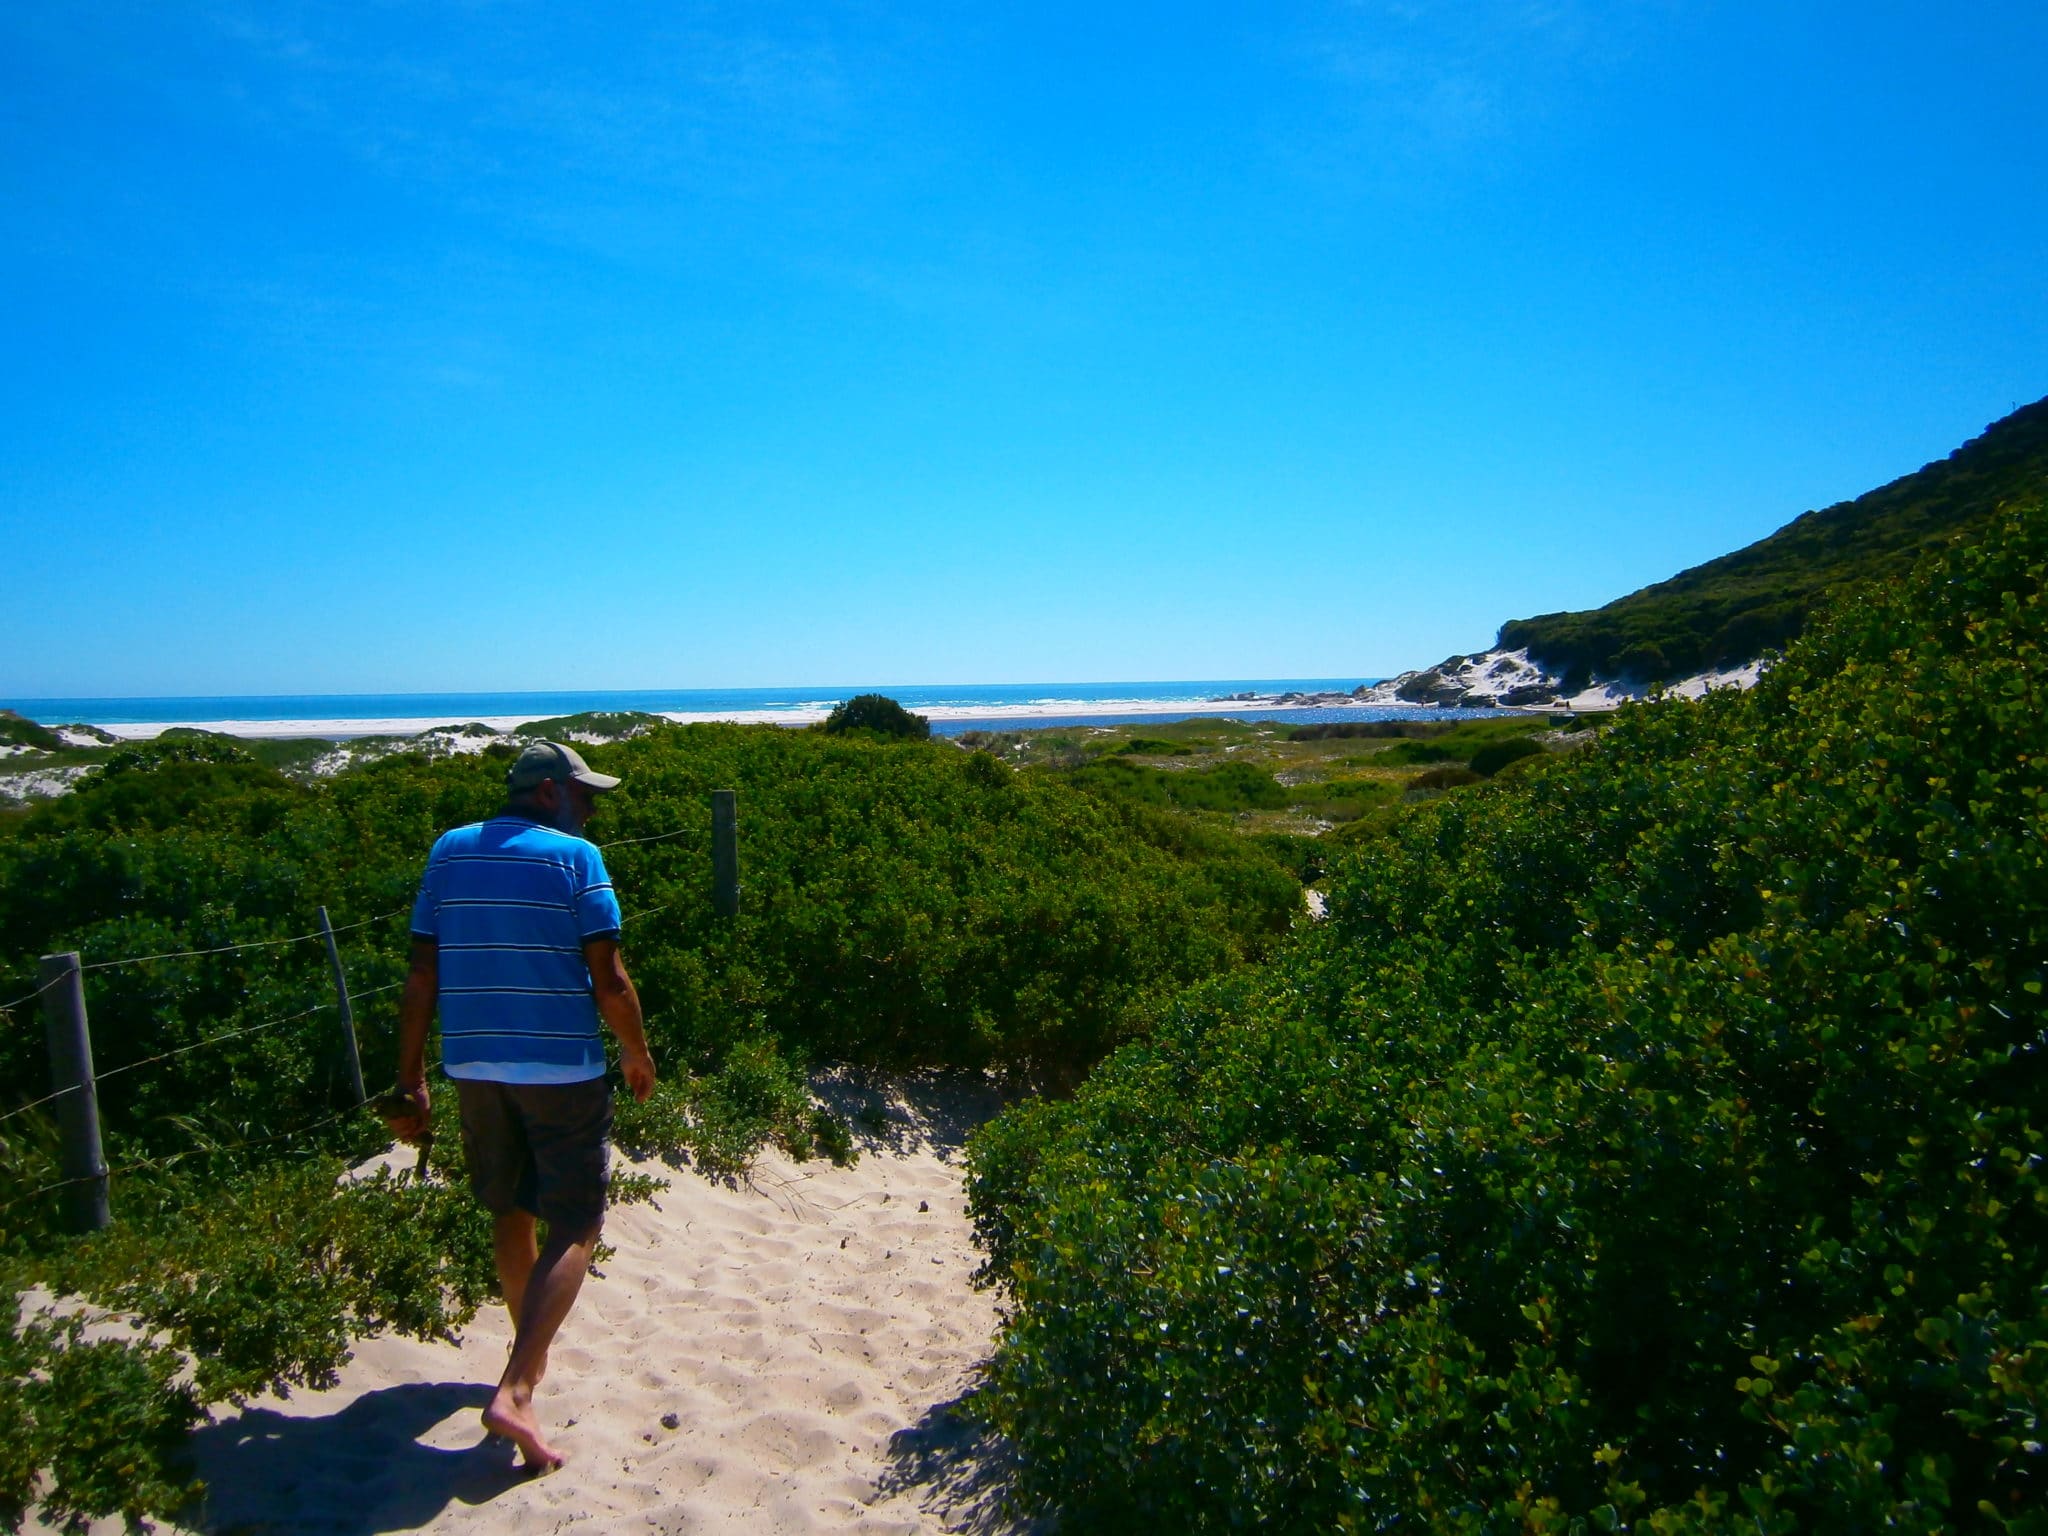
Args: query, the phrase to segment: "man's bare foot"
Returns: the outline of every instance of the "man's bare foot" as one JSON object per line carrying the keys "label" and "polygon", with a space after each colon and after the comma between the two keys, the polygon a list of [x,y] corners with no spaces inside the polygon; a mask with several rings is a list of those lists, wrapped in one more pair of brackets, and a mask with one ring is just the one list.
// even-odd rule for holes
{"label": "man's bare foot", "polygon": [[523,1402],[518,1400],[512,1388],[501,1385],[482,1414],[482,1422],[487,1431],[514,1441],[522,1454],[523,1464],[531,1471],[540,1475],[561,1467],[565,1458],[542,1438],[538,1422],[532,1410],[530,1393]]}
{"label": "man's bare foot", "polygon": [[[548,1357],[544,1352],[540,1357],[533,1374],[533,1385],[538,1386],[545,1377],[548,1366]],[[508,1360],[517,1340],[508,1343],[507,1348]]]}

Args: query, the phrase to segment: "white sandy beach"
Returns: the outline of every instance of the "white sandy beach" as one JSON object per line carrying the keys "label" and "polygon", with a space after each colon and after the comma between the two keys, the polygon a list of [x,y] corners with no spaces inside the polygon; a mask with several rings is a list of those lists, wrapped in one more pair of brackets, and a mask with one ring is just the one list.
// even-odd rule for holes
{"label": "white sandy beach", "polygon": [[[373,735],[407,736],[473,722],[501,733],[549,716],[523,713],[457,721],[444,716],[341,719],[249,720],[226,719],[104,723],[99,728],[127,740],[147,740],[173,729],[195,729],[251,738],[312,738],[340,740]],[[937,722],[1027,722],[1036,719],[1146,715],[1178,716],[1238,714],[1276,706],[1272,700],[1045,700],[1019,704],[917,706],[915,712]],[[806,725],[825,719],[830,705],[721,712],[664,712],[659,717],[676,724],[710,723]]]}
{"label": "white sandy beach", "polygon": [[765,1154],[748,1177],[729,1187],[656,1164],[620,1164],[672,1180],[657,1202],[614,1209],[605,1232],[617,1252],[587,1284],[558,1342],[536,1403],[568,1465],[545,1478],[521,1475],[509,1444],[484,1438],[477,1417],[509,1347],[510,1327],[501,1307],[479,1315],[456,1346],[384,1336],[359,1343],[336,1388],[226,1409],[193,1437],[199,1470],[211,1491],[192,1528],[211,1533],[317,1532],[345,1536],[412,1530],[529,1533],[697,1532],[1020,1533],[1000,1512],[1000,1465],[954,1408],[989,1352],[997,1315],[990,1293],[977,1291],[960,1168],[961,1138],[997,1106],[982,1090],[916,1082],[887,1087],[888,1122],[851,1169]]}

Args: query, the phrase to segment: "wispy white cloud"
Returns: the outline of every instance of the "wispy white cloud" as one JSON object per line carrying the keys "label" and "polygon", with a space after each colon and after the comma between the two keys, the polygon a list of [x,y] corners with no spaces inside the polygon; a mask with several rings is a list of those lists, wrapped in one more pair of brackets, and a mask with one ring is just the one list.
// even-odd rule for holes
{"label": "wispy white cloud", "polygon": [[1297,56],[1306,73],[1321,82],[1334,123],[1369,143],[1385,162],[1429,160],[1520,133],[1554,114],[1582,85],[1628,58],[1648,28],[1686,4],[1688,0],[1345,0],[1319,12],[1314,23],[1297,36]]}
{"label": "wispy white cloud", "polygon": [[771,8],[655,8],[623,18],[513,0],[497,4],[393,8],[304,0],[296,5],[227,6],[211,13],[213,31],[230,57],[221,97],[277,133],[323,135],[385,174],[445,186],[544,224],[567,186],[574,201],[643,200],[648,193],[747,196],[770,182],[786,182],[863,130],[867,108],[885,93],[889,59],[871,35],[844,40],[827,27],[794,18],[777,25]]}

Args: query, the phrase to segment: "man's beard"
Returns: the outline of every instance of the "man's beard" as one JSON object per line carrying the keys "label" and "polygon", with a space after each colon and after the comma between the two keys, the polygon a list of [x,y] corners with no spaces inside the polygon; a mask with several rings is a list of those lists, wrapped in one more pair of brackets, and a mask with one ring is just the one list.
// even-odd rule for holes
{"label": "man's beard", "polygon": [[565,789],[553,814],[553,824],[555,828],[571,835],[581,836],[584,820],[577,802]]}

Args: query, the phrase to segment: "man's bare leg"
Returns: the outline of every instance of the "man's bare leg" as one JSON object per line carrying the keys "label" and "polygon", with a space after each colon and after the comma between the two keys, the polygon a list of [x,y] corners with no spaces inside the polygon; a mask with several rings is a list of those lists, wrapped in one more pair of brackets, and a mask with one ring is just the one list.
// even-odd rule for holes
{"label": "man's bare leg", "polygon": [[532,1407],[532,1393],[544,1370],[549,1347],[577,1297],[599,1234],[595,1226],[577,1235],[550,1230],[548,1241],[540,1251],[527,1282],[511,1356],[491,1402],[482,1413],[485,1429],[513,1440],[521,1450],[526,1466],[537,1471],[549,1471],[561,1464],[564,1457],[545,1441]]}
{"label": "man's bare leg", "polygon": [[536,1218],[530,1213],[517,1209],[494,1218],[494,1256],[501,1287],[501,1293],[516,1331],[521,1318],[525,1291],[537,1258]]}

